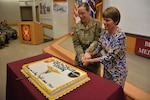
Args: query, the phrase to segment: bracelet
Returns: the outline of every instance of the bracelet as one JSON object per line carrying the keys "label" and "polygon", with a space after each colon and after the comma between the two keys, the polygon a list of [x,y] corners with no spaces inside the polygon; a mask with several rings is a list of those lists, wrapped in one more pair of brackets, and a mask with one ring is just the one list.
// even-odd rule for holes
{"label": "bracelet", "polygon": [[90,63],[94,63],[94,59],[90,59],[90,61],[89,59]]}

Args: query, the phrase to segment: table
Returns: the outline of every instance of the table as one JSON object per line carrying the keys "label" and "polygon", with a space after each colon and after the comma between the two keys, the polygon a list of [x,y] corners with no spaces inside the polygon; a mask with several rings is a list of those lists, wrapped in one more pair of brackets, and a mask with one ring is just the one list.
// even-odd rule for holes
{"label": "table", "polygon": [[[16,78],[20,77],[24,77],[24,76],[21,72],[22,65],[28,63],[46,58],[52,56],[52,55],[45,53],[43,54],[42,54],[28,58],[8,63],[7,66],[7,78],[6,95],[6,99],[9,100],[47,100],[47,98],[41,94],[39,90],[35,87],[26,79],[20,80],[16,80]],[[93,73],[87,71],[88,75],[89,76],[91,80],[74,90],[60,98],[58,99],[61,100],[126,100],[125,95],[123,90],[122,87],[117,84],[116,84],[111,81],[105,79]]]}

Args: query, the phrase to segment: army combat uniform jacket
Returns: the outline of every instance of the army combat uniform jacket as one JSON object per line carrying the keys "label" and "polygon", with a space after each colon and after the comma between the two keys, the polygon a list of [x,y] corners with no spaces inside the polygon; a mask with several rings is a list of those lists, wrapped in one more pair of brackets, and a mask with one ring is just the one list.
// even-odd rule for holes
{"label": "army combat uniform jacket", "polygon": [[95,48],[96,46],[97,48],[97,43],[99,36],[100,38],[101,31],[100,22],[98,20],[94,19],[91,18],[88,24],[85,26],[80,22],[76,24],[73,28],[73,33],[72,37],[74,48],[76,52],[75,65],[79,65],[80,67],[80,61],[85,52],[92,53]]}

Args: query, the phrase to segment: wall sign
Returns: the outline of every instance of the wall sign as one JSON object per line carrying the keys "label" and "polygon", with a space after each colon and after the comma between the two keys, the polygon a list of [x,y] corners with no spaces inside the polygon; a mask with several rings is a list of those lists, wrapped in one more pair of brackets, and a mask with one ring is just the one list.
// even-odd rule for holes
{"label": "wall sign", "polygon": [[135,54],[145,57],[150,58],[150,39],[137,38],[136,40],[135,53]]}

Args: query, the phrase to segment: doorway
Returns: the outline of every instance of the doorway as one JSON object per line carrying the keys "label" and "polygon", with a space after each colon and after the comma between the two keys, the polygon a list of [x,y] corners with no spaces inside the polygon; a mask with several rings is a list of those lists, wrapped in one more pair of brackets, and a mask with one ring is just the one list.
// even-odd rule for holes
{"label": "doorway", "polygon": [[33,6],[26,6],[24,7],[23,5],[21,8],[20,6],[21,19],[21,21],[33,21],[32,7]]}
{"label": "doorway", "polygon": [[39,6],[36,6],[36,21],[40,22],[39,11]]}

